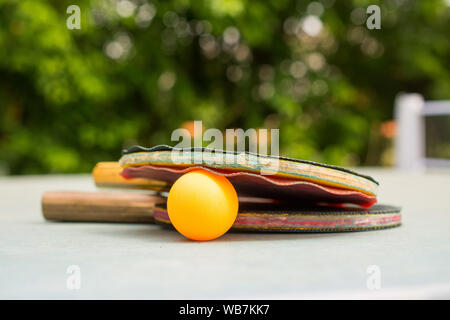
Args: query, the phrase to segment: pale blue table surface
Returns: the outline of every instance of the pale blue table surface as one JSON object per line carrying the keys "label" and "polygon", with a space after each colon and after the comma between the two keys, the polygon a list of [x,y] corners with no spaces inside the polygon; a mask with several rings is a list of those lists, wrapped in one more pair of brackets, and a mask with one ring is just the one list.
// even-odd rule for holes
{"label": "pale blue table surface", "polygon": [[[96,190],[89,175],[0,177],[0,298],[87,299],[99,298],[152,299],[230,299],[234,298],[267,299],[330,298],[450,298],[450,172],[440,171],[422,173],[400,172],[389,169],[357,169],[380,180],[379,202],[403,206],[403,223],[400,228],[366,232],[323,234],[227,234],[216,241],[204,242],[188,241],[175,232],[163,229],[155,225],[135,224],[66,223],[46,222],[42,217],[40,203],[42,192],[54,190],[92,191]],[[68,277],[67,268],[72,265],[80,266],[82,286],[77,290],[68,290],[66,283]],[[367,286],[368,275],[367,268],[372,265],[379,266],[381,289],[369,290]]]}

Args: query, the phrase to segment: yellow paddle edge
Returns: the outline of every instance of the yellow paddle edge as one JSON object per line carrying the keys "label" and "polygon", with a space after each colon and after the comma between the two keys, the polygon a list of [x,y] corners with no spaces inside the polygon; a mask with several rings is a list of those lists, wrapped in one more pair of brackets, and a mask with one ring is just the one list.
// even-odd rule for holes
{"label": "yellow paddle edge", "polygon": [[98,162],[92,171],[92,175],[96,186],[102,188],[119,188],[142,189],[158,191],[167,191],[170,189],[170,185],[167,183],[162,181],[144,178],[124,179],[120,174],[123,169],[118,162]]}

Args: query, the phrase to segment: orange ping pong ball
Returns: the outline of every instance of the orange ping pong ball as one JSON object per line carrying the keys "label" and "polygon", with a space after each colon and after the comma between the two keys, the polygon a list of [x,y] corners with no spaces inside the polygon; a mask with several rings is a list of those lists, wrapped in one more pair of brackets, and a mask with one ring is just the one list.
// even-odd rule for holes
{"label": "orange ping pong ball", "polygon": [[224,177],[202,169],[198,169],[187,173],[180,177],[173,185],[169,193],[167,203],[167,208],[169,217],[172,224],[176,230],[189,239],[202,241],[215,239],[221,236],[228,231],[236,219],[238,211],[238,199],[237,194],[232,184]]}

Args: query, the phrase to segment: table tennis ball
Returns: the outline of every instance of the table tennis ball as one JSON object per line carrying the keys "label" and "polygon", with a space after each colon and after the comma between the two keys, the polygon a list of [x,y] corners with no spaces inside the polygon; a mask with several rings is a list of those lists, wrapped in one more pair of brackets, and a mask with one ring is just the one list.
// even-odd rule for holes
{"label": "table tennis ball", "polygon": [[202,169],[198,169],[187,173],[180,177],[173,185],[169,193],[167,204],[168,215],[172,224],[176,230],[186,237],[193,240],[211,240],[219,237],[228,231],[236,219],[238,211],[238,199],[237,194],[232,184],[224,177]]}

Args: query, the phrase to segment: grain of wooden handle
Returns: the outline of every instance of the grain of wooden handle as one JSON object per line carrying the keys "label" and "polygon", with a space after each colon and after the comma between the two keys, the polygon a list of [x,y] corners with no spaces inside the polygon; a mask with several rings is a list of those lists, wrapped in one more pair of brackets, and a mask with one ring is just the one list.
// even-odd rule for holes
{"label": "grain of wooden handle", "polygon": [[42,195],[42,208],[43,216],[48,220],[64,221],[83,222],[122,222],[153,223],[153,212],[155,204],[164,201],[164,198],[155,195],[131,193],[111,193],[89,192],[47,192]]}

